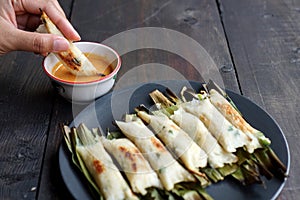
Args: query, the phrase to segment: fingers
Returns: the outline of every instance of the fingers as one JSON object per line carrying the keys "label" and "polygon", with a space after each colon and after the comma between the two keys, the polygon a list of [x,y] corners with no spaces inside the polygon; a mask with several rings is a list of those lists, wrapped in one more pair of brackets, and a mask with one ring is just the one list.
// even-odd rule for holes
{"label": "fingers", "polygon": [[76,30],[73,27],[66,18],[61,17],[61,15],[52,7],[47,7],[45,10],[46,13],[53,22],[64,35],[67,38],[73,41],[77,41],[80,40],[80,37]]}
{"label": "fingers", "polygon": [[69,46],[69,42],[64,38],[56,35],[50,34],[44,34],[29,32],[24,31],[20,30],[16,30],[14,38],[16,38],[11,42],[15,43],[13,45],[17,51],[18,50],[29,51],[39,53],[43,55],[44,54],[48,52],[55,52],[64,51],[68,50]]}
{"label": "fingers", "polygon": [[34,14],[40,14],[40,9],[44,10],[49,17],[53,22],[60,30],[64,35],[64,36],[70,40],[75,41],[76,41],[80,40],[80,36],[67,19],[62,8],[60,7],[59,3],[55,0],[47,0],[49,1],[43,0],[38,0],[34,1],[30,0],[23,0],[23,6],[26,11],[31,13]]}
{"label": "fingers", "polygon": [[22,14],[24,15],[20,15],[16,16],[16,18],[19,30],[20,29],[30,31],[35,31],[37,28],[41,23],[40,16],[36,15]]}
{"label": "fingers", "polygon": [[26,26],[26,30],[33,31],[35,31],[41,23],[40,16],[32,15],[30,15],[27,22]]}

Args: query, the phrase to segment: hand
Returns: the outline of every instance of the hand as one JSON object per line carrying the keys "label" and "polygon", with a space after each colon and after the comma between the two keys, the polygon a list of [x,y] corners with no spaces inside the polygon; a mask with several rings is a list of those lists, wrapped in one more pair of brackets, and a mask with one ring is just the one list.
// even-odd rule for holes
{"label": "hand", "polygon": [[64,13],[57,0],[0,0],[0,55],[12,51],[18,50],[29,51],[45,55],[49,52],[57,52],[67,50],[69,46],[68,42],[65,38],[51,34],[43,34],[30,31],[35,31],[39,24],[41,23],[40,18],[40,10],[41,8],[61,31],[67,39],[74,41],[80,40],[80,36],[75,30],[66,18]]}

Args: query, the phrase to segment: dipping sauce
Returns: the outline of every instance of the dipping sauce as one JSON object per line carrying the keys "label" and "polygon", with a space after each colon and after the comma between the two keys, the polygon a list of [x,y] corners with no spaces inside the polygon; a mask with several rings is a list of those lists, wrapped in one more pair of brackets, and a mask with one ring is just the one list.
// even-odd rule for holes
{"label": "dipping sauce", "polygon": [[[104,77],[102,76],[77,76],[73,74],[65,67],[63,65],[60,61],[53,67],[52,71],[52,75],[53,75],[58,78],[69,82],[88,82],[98,80]],[[111,73],[114,69],[114,68],[113,64],[108,62],[107,59],[101,56],[94,54],[89,53],[85,53],[85,55],[94,66],[100,74],[101,73],[107,75]]]}

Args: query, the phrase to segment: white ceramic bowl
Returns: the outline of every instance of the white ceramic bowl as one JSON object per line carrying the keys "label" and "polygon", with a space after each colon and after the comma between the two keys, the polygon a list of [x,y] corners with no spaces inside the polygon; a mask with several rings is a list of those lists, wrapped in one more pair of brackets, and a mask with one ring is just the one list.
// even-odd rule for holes
{"label": "white ceramic bowl", "polygon": [[43,65],[44,71],[51,80],[54,87],[60,95],[68,100],[73,103],[80,104],[85,104],[89,103],[95,99],[107,93],[113,86],[115,82],[116,76],[121,66],[121,61],[120,57],[114,50],[107,46],[102,44],[90,42],[78,42],[74,43],[82,52],[87,53],[92,53],[104,57],[108,62],[117,61],[113,63],[114,70],[108,75],[99,79],[99,80],[84,82],[72,82],[57,78],[58,77],[53,76],[52,71],[53,67],[59,62],[55,55],[51,54],[44,58]]}

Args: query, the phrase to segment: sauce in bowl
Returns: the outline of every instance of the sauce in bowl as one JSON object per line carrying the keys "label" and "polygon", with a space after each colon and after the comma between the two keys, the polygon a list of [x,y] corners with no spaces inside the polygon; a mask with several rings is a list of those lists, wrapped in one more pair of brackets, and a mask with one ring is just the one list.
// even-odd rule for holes
{"label": "sauce in bowl", "polygon": [[[52,71],[52,75],[56,77],[65,81],[72,82],[79,82],[77,83],[84,82],[88,82],[98,80],[104,77],[102,76],[96,76],[98,75],[92,76],[77,76],[73,74],[65,67],[63,65],[60,61],[53,67]],[[106,58],[103,57],[98,55],[89,53],[85,53],[85,54],[90,61],[92,63],[99,73],[106,75],[110,74],[114,69],[115,68],[113,64],[114,63],[109,63]]]}

